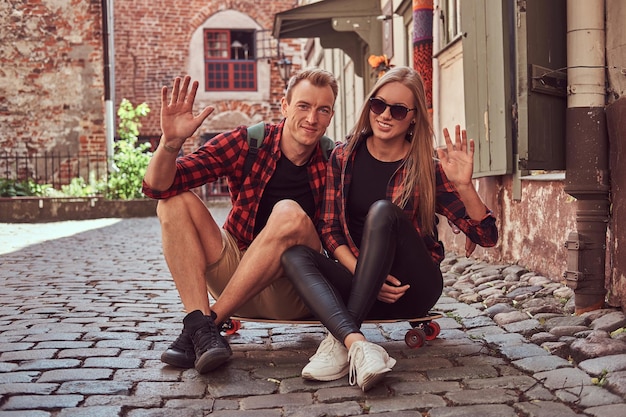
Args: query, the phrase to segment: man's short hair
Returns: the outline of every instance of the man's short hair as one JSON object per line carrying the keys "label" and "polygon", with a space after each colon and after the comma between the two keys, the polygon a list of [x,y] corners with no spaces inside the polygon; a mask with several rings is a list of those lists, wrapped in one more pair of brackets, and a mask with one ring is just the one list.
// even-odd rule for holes
{"label": "man's short hair", "polygon": [[317,87],[324,87],[329,86],[333,92],[334,100],[336,100],[338,93],[338,84],[336,78],[331,72],[320,68],[315,68],[306,68],[300,71],[290,78],[286,91],[286,99],[288,103],[290,102],[294,86],[295,87],[300,81],[307,80],[313,85]]}

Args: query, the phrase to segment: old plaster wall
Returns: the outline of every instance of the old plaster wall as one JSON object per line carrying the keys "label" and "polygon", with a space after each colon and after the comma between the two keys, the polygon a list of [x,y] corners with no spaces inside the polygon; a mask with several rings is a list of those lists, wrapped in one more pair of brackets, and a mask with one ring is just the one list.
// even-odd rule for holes
{"label": "old plaster wall", "polygon": [[[562,281],[562,275],[566,268],[567,255],[564,245],[569,233],[575,230],[575,200],[563,191],[562,181],[554,181],[526,180],[522,181],[522,200],[514,200],[512,193],[512,176],[502,177],[488,177],[477,180],[479,193],[485,202],[493,211],[498,219],[499,241],[496,247],[486,249],[478,248],[473,256],[490,262],[519,264],[554,281]],[[465,235],[454,235],[446,224],[438,228],[446,248],[460,254],[464,253]]]}
{"label": "old plaster wall", "polygon": [[623,161],[626,150],[626,137],[625,133],[626,125],[626,98],[621,98],[607,107],[607,124],[611,151],[610,156],[612,203],[612,215],[609,224],[609,236],[608,240],[609,258],[609,269],[608,273],[609,287],[609,302],[626,308],[626,251],[619,242],[626,242],[626,229],[625,225],[626,211],[626,200],[624,193],[626,186],[626,168]]}
{"label": "old plaster wall", "polygon": [[78,151],[106,151],[103,124],[103,57],[101,33],[100,1],[46,0],[15,0],[0,2],[0,108],[0,148],[4,151],[19,151],[22,155],[48,151],[58,151],[74,153]]}
{"label": "old plaster wall", "polygon": [[626,187],[626,171],[623,160],[626,149],[626,138],[624,133],[626,112],[626,104],[624,96],[626,89],[626,71],[623,63],[626,62],[626,29],[623,24],[626,14],[626,4],[618,0],[607,0],[607,55],[609,88],[611,93],[609,97],[610,104],[607,109],[610,157],[612,213],[610,224],[609,247],[611,253],[609,283],[609,300],[615,304],[619,304],[626,308],[626,257],[623,247],[620,243],[626,242],[626,230],[624,226],[626,219],[626,197],[623,191]]}
{"label": "old plaster wall", "polygon": [[626,250],[623,246],[626,242],[626,200],[626,167],[624,161],[624,157],[626,150],[626,100],[624,96],[626,91],[626,28],[623,23],[626,18],[626,4],[620,0],[607,0],[607,29],[606,34],[609,89],[609,105],[607,109],[607,124],[609,140],[611,183],[611,218],[609,224],[609,239],[608,243],[609,253],[609,301],[615,305],[620,305],[626,309]]}
{"label": "old plaster wall", "polygon": [[609,103],[626,94],[626,73],[625,69],[626,47],[626,27],[623,20],[626,19],[626,3],[622,0],[606,0],[606,56],[608,65],[607,72],[610,88]]}
{"label": "old plaster wall", "polygon": [[[101,2],[92,0],[15,0],[0,2],[0,132],[0,149],[25,155],[53,151],[74,154],[78,152],[100,152],[104,155],[106,148],[104,125],[104,75]],[[152,110],[148,118],[144,120],[140,135],[159,135],[160,88],[164,85],[170,85],[174,77],[186,74],[189,68],[190,42],[193,33],[211,16],[220,11],[231,9],[247,14],[264,29],[272,29],[274,13],[293,7],[292,0],[252,1],[187,1],[184,6],[171,0],[114,1],[115,87],[115,110],[124,97],[135,104],[147,102]],[[208,105],[216,106],[215,114],[202,126],[205,131],[223,130],[225,120],[231,120],[230,124],[245,123],[262,119],[280,120],[279,102],[284,85],[277,71],[272,70],[263,81],[272,87],[264,100],[210,100],[196,103],[198,108]],[[301,45],[298,41],[281,41],[285,51],[298,57]],[[228,115],[216,116],[228,112],[240,114],[240,118]],[[276,62],[267,62],[268,68],[274,68]],[[214,118],[216,127],[210,126]]]}

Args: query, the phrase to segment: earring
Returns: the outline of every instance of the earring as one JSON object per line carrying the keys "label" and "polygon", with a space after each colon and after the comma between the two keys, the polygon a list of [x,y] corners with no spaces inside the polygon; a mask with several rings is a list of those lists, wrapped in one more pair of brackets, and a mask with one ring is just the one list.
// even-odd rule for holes
{"label": "earring", "polygon": [[409,126],[407,131],[406,138],[410,140],[413,136],[414,135],[415,121],[412,121]]}

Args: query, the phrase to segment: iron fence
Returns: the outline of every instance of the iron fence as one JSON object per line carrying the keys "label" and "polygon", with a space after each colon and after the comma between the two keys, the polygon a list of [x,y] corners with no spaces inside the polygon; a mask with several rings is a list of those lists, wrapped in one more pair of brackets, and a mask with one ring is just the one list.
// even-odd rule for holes
{"label": "iron fence", "polygon": [[[41,185],[49,185],[56,189],[60,189],[64,185],[69,185],[73,178],[82,178],[88,181],[91,175],[97,180],[107,178],[109,172],[106,153],[102,152],[78,153],[63,152],[25,153],[2,151],[0,155],[0,178],[7,180],[18,181],[30,180]],[[200,187],[194,191],[204,199],[215,197],[225,196],[229,195],[226,179],[221,177],[217,182]]]}
{"label": "iron fence", "polygon": [[97,179],[106,178],[108,170],[106,153],[102,152],[79,153],[63,152],[26,153],[14,152],[5,152],[0,153],[0,177],[9,180],[20,181],[31,180],[39,184],[48,184],[57,189],[64,185],[70,184],[73,178],[83,177],[87,180],[91,174]]}

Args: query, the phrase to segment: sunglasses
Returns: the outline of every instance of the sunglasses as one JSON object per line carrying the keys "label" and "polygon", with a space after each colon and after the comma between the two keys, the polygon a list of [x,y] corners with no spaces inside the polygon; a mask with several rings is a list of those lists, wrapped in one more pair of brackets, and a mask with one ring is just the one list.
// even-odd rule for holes
{"label": "sunglasses", "polygon": [[405,119],[409,111],[415,111],[416,107],[411,109],[405,106],[396,104],[390,105],[381,99],[372,97],[369,101],[370,110],[374,113],[378,115],[383,114],[388,106],[390,109],[390,113],[392,118],[397,120],[401,120]]}

